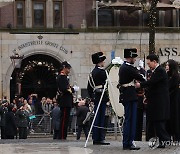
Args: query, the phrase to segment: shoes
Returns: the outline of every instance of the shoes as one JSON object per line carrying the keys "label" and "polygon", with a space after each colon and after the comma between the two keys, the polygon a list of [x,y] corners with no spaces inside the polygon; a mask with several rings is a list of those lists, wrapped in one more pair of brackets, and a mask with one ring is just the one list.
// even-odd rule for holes
{"label": "shoes", "polygon": [[161,145],[161,144],[156,148],[163,148],[161,149],[165,148],[165,145]]}
{"label": "shoes", "polygon": [[141,148],[133,145],[129,147],[123,147],[123,150],[139,150]]}
{"label": "shoes", "polygon": [[103,141],[93,141],[93,145],[110,145],[110,143]]}

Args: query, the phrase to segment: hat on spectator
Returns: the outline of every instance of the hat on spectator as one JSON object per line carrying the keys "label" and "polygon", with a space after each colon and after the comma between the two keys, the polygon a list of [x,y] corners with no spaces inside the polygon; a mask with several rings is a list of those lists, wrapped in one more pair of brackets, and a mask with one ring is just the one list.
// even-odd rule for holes
{"label": "hat on spectator", "polygon": [[137,49],[135,48],[127,48],[129,49],[124,49],[124,58],[134,58],[138,56],[137,51]]}
{"label": "hat on spectator", "polygon": [[92,54],[91,58],[92,56],[92,60],[93,64],[97,64],[105,60],[106,58],[106,56],[102,54],[104,53],[102,52],[99,52]]}

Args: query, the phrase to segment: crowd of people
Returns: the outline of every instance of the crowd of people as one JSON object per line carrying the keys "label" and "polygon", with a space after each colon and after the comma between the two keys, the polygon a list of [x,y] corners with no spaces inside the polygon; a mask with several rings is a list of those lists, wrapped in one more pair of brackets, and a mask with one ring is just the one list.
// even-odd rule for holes
{"label": "crowd of people", "polygon": [[[50,119],[49,117],[56,103],[55,99],[46,98],[44,97],[39,101],[37,94],[31,94],[26,100],[22,97],[18,98],[19,97],[15,97],[12,102],[9,101],[6,96],[1,100],[0,105],[0,114],[1,120],[0,118],[1,134],[1,139],[13,139],[16,135],[16,139],[18,135],[20,139],[26,139],[28,134],[28,130],[32,129],[31,126],[31,116],[39,115],[43,115],[44,117],[44,123],[50,123]],[[49,128],[44,128],[47,129]]]}
{"label": "crowd of people", "polygon": [[[41,133],[49,133],[53,134],[53,139],[60,139],[60,123],[61,111],[58,103],[55,98],[51,99],[49,98],[43,97],[39,100],[37,94],[30,94],[27,100],[22,97],[13,99],[12,103],[8,100],[6,96],[0,102],[0,119],[1,135],[1,139],[12,139],[16,138],[23,139],[27,139],[28,134],[32,133],[36,133],[37,130],[40,125],[42,128]],[[73,107],[71,109],[69,121],[66,121],[68,129],[67,131],[77,133],[77,140],[79,140],[81,136],[82,128],[84,131],[85,136],[87,139],[87,134],[89,130],[90,122],[92,119],[92,115],[89,120],[84,121],[88,112],[92,112],[94,107],[93,103],[88,98],[84,99],[79,94],[77,100],[74,96]],[[110,115],[113,112],[111,108],[110,111],[107,117],[110,117]],[[75,122],[74,126],[72,128],[73,118]],[[107,119],[107,126],[109,122],[109,119]]]}

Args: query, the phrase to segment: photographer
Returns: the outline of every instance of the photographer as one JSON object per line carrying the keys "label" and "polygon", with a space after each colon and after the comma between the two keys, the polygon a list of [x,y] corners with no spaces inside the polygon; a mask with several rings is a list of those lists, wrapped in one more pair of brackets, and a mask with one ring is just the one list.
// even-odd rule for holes
{"label": "photographer", "polygon": [[42,115],[44,113],[42,109],[42,101],[41,103],[38,99],[38,95],[36,94],[31,94],[32,102],[33,106],[34,104],[35,111],[35,115]]}
{"label": "photographer", "polygon": [[29,122],[29,114],[27,110],[26,111],[26,107],[27,106],[23,105],[17,110],[16,114],[17,120],[17,124],[19,132],[19,139],[27,139],[27,129]]}

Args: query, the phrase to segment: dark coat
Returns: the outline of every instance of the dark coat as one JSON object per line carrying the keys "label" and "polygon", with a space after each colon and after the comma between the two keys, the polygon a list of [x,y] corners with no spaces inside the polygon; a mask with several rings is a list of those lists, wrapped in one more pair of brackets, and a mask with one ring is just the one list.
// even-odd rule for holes
{"label": "dark coat", "polygon": [[[92,71],[92,76],[95,86],[101,86],[102,84],[102,89],[101,87],[102,91],[106,82],[107,76],[105,70],[101,68],[96,65],[94,69]],[[88,81],[88,85],[87,87],[88,93],[90,97],[91,98],[96,100],[93,101],[97,102],[99,101],[101,96],[102,92],[96,92],[94,93],[93,89],[94,90],[92,86],[91,88],[90,81]],[[107,90],[106,90],[102,99],[102,102],[108,102],[109,100],[109,98]]]}
{"label": "dark coat", "polygon": [[[71,92],[68,90],[70,87],[69,81],[66,75],[63,75],[59,74],[57,78],[57,82],[58,92],[61,94],[58,97],[57,101],[58,101],[60,107],[72,107],[73,105],[73,97],[72,92]],[[73,89],[72,90],[73,92]]]}
{"label": "dark coat", "polygon": [[5,113],[5,136],[15,136],[17,132],[17,128],[15,116],[13,112],[9,111],[10,112]]}
{"label": "dark coat", "polygon": [[169,77],[169,86],[170,102],[170,120],[168,122],[168,129],[170,134],[172,135],[176,135],[178,134],[180,138],[180,99],[179,101],[180,93],[179,87],[180,81],[180,77],[178,76],[171,76],[173,77]]}
{"label": "dark coat", "polygon": [[61,114],[60,109],[59,107],[54,107],[51,113],[52,121],[52,125],[54,130],[59,130],[60,128],[60,112]]}
{"label": "dark coat", "polygon": [[[127,62],[124,62],[120,68],[119,71],[119,83],[120,87],[121,85],[129,83],[133,81],[133,80],[144,81],[143,76],[139,74],[138,70]],[[129,86],[131,87],[125,87],[127,88],[121,87],[121,93],[124,93],[121,95],[121,99],[123,99],[123,102],[133,101],[137,101],[138,97],[137,96],[137,92],[134,86]]]}
{"label": "dark coat", "polygon": [[0,126],[5,126],[5,114],[8,110],[7,107],[5,107],[1,106],[0,109]]}
{"label": "dark coat", "polygon": [[166,72],[165,69],[160,66],[158,66],[152,74],[150,80],[146,81],[141,83],[141,87],[144,88],[148,88],[148,92],[146,96],[148,100],[147,109],[148,110],[147,113],[148,119],[151,121],[168,120],[170,116],[170,103],[168,85],[168,77]]}
{"label": "dark coat", "polygon": [[[83,105],[78,107],[77,108],[76,114],[77,116],[77,125],[83,125],[83,121],[85,120],[87,113],[88,111],[89,113],[89,108],[87,106]],[[86,124],[88,124],[87,122]]]}
{"label": "dark coat", "polygon": [[26,110],[22,110],[18,109],[16,113],[17,127],[28,127],[29,125],[29,114]]}

